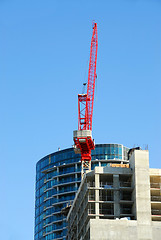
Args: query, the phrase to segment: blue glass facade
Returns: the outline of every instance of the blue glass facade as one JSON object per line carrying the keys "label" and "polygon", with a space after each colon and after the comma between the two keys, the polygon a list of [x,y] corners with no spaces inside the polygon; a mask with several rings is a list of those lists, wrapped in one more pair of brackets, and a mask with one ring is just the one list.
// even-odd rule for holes
{"label": "blue glass facade", "polygon": [[[80,156],[79,154],[75,154],[73,148],[69,148],[64,150],[53,153],[39,160],[36,166],[36,189],[35,212],[35,235],[34,240],[39,240],[66,239],[66,219],[61,213],[62,208],[66,207],[66,204],[74,199],[75,195],[80,183],[81,179],[81,167]],[[128,162],[128,151],[129,149],[120,144],[97,144],[95,148],[92,152],[92,170],[96,166],[105,166],[111,162]]]}

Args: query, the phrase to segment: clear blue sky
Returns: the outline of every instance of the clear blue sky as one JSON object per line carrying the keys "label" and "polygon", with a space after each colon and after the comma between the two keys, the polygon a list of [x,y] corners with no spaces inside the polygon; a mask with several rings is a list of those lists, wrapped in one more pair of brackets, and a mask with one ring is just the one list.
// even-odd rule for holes
{"label": "clear blue sky", "polygon": [[120,143],[128,147],[132,147],[137,144],[144,146],[148,143],[150,154],[150,167],[161,168],[161,98],[160,94],[161,88],[161,2],[156,0],[99,0],[80,0],[74,1],[51,0],[45,1],[0,0],[0,110],[1,114],[0,121],[0,178],[1,196],[0,200],[1,212],[0,225],[2,240],[33,240],[34,215],[35,167],[38,160],[48,154],[57,151],[58,147],[63,148],[71,147],[73,130],[77,129],[77,94],[82,92],[82,83],[86,81],[93,19],[98,23],[98,55],[97,72],[98,76],[94,107],[93,134],[96,143]]}

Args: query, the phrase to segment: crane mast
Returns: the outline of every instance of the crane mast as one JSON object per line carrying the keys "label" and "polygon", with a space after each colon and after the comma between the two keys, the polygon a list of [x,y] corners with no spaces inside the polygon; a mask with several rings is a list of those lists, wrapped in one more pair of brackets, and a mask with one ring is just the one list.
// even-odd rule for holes
{"label": "crane mast", "polygon": [[87,170],[91,171],[91,150],[95,148],[94,140],[92,138],[92,123],[93,111],[94,95],[95,85],[96,73],[97,51],[98,44],[97,29],[97,23],[93,23],[93,32],[91,42],[89,67],[88,76],[87,93],[85,94],[78,94],[78,130],[74,131],[73,134],[74,143],[75,143],[74,147],[75,153],[77,153],[81,154],[82,172],[82,177]]}

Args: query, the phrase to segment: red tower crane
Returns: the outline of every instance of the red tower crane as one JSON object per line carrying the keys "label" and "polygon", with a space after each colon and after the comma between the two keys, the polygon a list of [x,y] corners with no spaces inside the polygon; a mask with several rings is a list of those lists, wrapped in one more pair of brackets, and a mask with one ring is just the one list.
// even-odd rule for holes
{"label": "red tower crane", "polygon": [[96,73],[97,51],[98,44],[97,29],[97,23],[93,23],[93,32],[91,41],[90,54],[90,58],[88,76],[87,93],[85,94],[78,94],[78,130],[74,131],[73,135],[74,143],[75,143],[74,147],[75,153],[81,153],[82,171],[82,178],[84,174],[87,170],[91,170],[91,150],[95,148],[94,140],[92,138],[92,123],[93,111],[94,95],[95,85]]}

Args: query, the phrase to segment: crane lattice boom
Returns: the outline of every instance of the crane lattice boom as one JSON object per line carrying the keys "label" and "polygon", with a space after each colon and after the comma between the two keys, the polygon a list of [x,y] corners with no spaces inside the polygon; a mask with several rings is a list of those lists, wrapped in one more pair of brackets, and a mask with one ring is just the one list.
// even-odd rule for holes
{"label": "crane lattice boom", "polygon": [[97,25],[95,22],[91,43],[90,55],[89,70],[88,77],[87,94],[87,98],[90,100],[87,102],[88,114],[88,124],[87,122],[88,127],[86,127],[90,130],[92,130],[92,122],[93,110],[94,94],[95,86],[96,70],[97,52],[98,43],[97,30]]}
{"label": "crane lattice boom", "polygon": [[90,52],[90,58],[88,75],[87,94],[79,94],[78,97],[78,130],[92,130],[92,126],[93,108],[94,96],[95,84],[96,72],[97,52],[98,43],[97,30],[97,23],[94,23],[93,32],[91,43]]}

